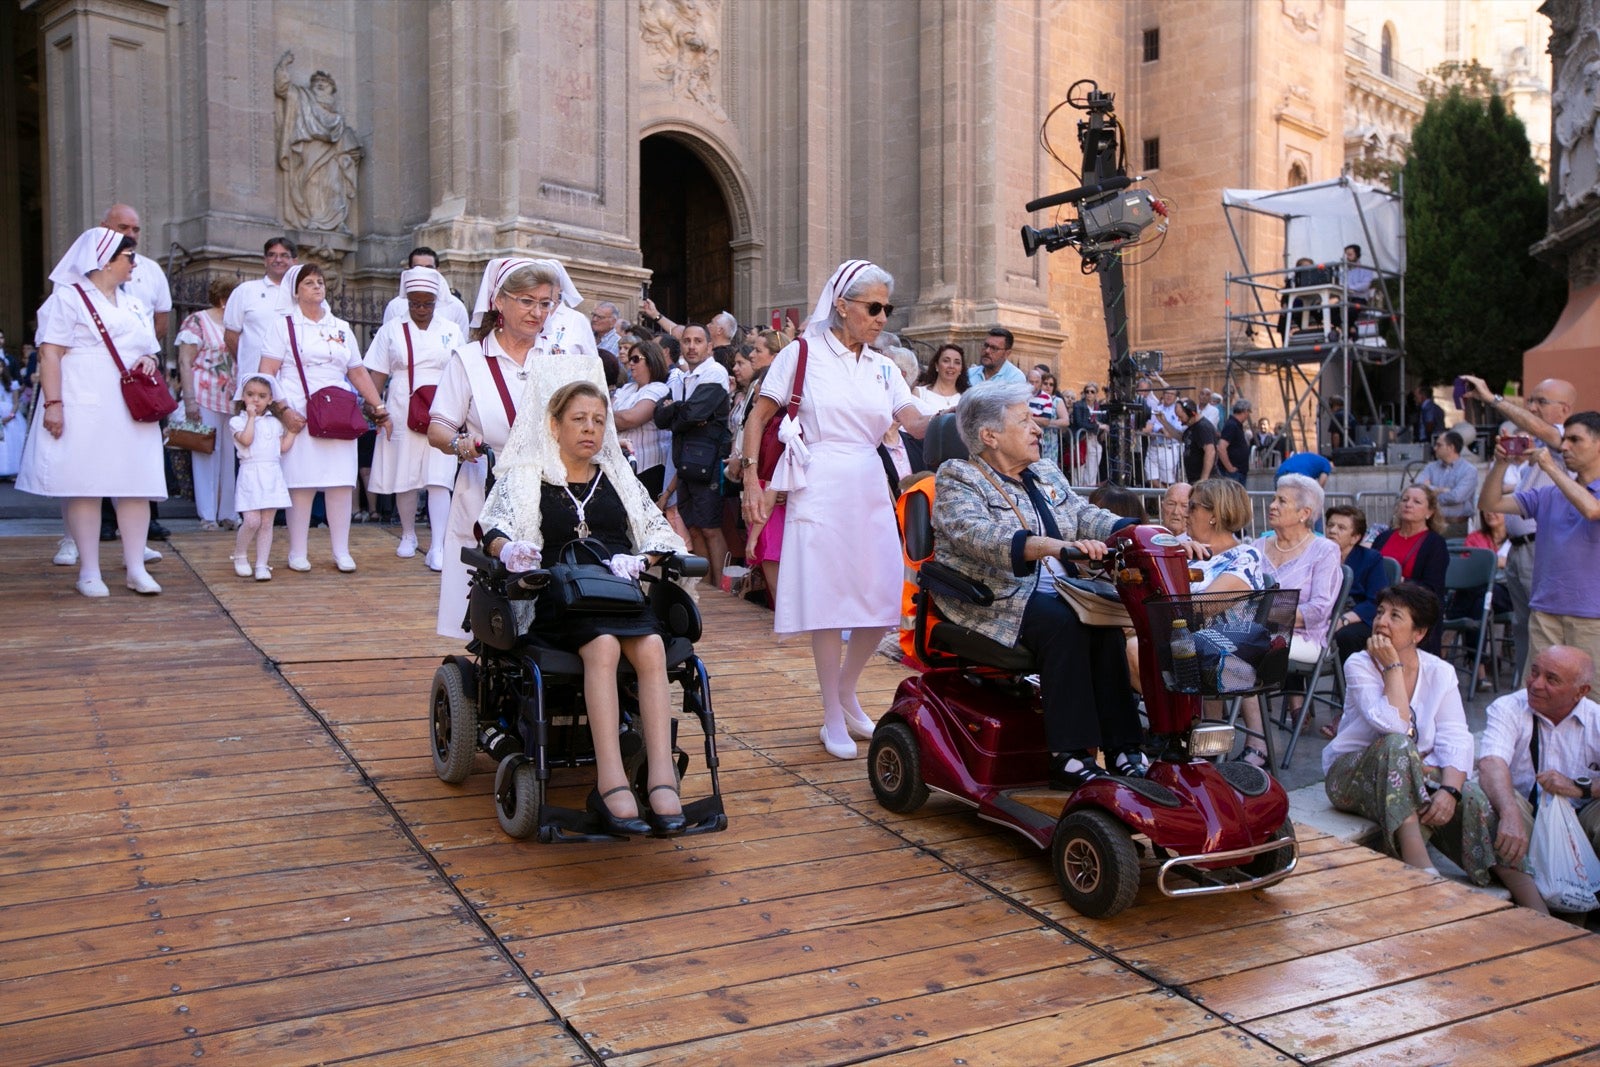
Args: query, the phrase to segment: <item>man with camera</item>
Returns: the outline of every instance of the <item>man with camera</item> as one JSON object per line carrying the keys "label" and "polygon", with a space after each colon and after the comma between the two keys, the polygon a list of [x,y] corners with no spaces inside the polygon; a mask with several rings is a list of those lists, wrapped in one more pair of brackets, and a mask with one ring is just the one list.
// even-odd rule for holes
{"label": "man with camera", "polygon": [[712,586],[720,585],[723,561],[727,549],[721,530],[723,507],[718,476],[730,447],[727,421],[731,402],[729,372],[713,357],[708,331],[701,324],[689,323],[682,327],[680,338],[683,366],[681,374],[669,379],[669,395],[657,404],[653,417],[656,427],[671,432],[673,461],[676,469],[677,509],[689,531],[692,550],[709,561],[709,581]]}
{"label": "man with camera", "polygon": [[[1507,452],[1513,458],[1503,475],[1502,490],[1506,493],[1548,485],[1550,481],[1530,458],[1533,447],[1560,450],[1563,423],[1570,416],[1577,399],[1575,386],[1566,380],[1550,379],[1539,382],[1530,393],[1525,406],[1491,392],[1482,378],[1469,375],[1463,377],[1471,389],[1470,396],[1484,404],[1511,425],[1500,430],[1508,442]],[[1505,566],[1506,586],[1512,602],[1515,653],[1515,678],[1521,678],[1528,659],[1530,600],[1537,522],[1517,515],[1506,516],[1507,537],[1510,545]]]}
{"label": "man with camera", "polygon": [[1497,441],[1494,462],[1484,481],[1482,509],[1536,520],[1541,534],[1533,562],[1530,603],[1529,634],[1530,656],[1554,645],[1570,645],[1586,651],[1592,659],[1600,659],[1600,411],[1571,414],[1563,428],[1561,465],[1547,448],[1533,451],[1534,461],[1551,483],[1531,489],[1519,487],[1512,497],[1503,495],[1504,474],[1518,439],[1502,437]]}

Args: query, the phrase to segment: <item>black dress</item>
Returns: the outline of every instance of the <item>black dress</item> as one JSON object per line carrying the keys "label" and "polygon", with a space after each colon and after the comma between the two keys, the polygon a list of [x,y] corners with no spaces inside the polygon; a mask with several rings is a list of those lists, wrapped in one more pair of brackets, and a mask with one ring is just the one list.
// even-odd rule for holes
{"label": "black dress", "polygon": [[[543,642],[572,653],[598,636],[607,634],[620,637],[643,636],[659,632],[658,622],[648,606],[633,613],[614,616],[564,616],[559,604],[548,594],[542,594],[535,600],[535,618],[531,629]],[[559,561],[562,547],[577,537],[578,515],[572,497],[584,502],[593,483],[570,484],[565,492],[561,486],[544,483],[541,488],[541,529],[543,536],[543,557],[546,565]],[[598,473],[599,483],[584,508],[590,539],[602,543],[608,555],[634,552],[625,507],[606,475]],[[579,558],[588,561],[586,553]]]}

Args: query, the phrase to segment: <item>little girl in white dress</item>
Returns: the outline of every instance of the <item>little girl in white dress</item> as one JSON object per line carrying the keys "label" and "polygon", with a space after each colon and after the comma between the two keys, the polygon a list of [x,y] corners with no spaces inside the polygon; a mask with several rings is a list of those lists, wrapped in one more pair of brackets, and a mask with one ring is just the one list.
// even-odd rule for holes
{"label": "little girl in white dress", "polygon": [[242,519],[237,533],[235,554],[230,557],[238,577],[250,577],[252,572],[248,560],[248,543],[253,536],[256,544],[256,562],[253,573],[257,581],[271,580],[271,569],[268,564],[277,509],[289,507],[291,501],[279,459],[292,445],[295,434],[286,430],[277,418],[266,413],[273,400],[282,400],[276,381],[263,375],[251,375],[243,380],[235,397],[235,414],[229,422],[240,462],[235,487],[235,506]]}

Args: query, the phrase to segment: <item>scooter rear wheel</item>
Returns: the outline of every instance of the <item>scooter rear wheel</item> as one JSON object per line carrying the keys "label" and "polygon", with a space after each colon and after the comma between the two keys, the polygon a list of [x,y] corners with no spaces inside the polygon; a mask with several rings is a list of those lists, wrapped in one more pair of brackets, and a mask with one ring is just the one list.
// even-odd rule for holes
{"label": "scooter rear wheel", "polygon": [[1138,892],[1140,872],[1137,850],[1127,829],[1108,813],[1095,809],[1082,809],[1065,814],[1057,825],[1052,843],[1052,866],[1065,899],[1078,913],[1091,918],[1105,918],[1117,914],[1131,904]]}
{"label": "scooter rear wheel", "polygon": [[878,725],[868,751],[869,782],[879,803],[888,810],[903,814],[914,812],[926,802],[929,792],[922,778],[918,746],[910,729],[903,723],[893,722]]}

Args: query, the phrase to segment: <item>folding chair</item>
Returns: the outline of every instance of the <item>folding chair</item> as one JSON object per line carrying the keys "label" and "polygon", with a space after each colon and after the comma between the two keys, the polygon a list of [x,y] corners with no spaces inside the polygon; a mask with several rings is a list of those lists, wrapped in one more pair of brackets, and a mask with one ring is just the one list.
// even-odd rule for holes
{"label": "folding chair", "polygon": [[1307,718],[1318,701],[1333,707],[1340,707],[1340,702],[1333,696],[1318,694],[1317,687],[1325,675],[1331,677],[1338,668],[1337,650],[1332,636],[1339,627],[1341,618],[1349,609],[1349,599],[1354,577],[1352,569],[1347,564],[1341,568],[1342,573],[1340,589],[1323,638],[1321,653],[1313,664],[1290,662],[1288,678],[1303,677],[1307,680],[1300,708],[1291,715],[1287,708],[1288,691],[1280,691],[1280,713],[1273,719],[1280,728],[1290,729],[1290,738],[1279,768],[1287,770]]}
{"label": "folding chair", "polygon": [[1471,667],[1464,684],[1464,699],[1470,699],[1483,658],[1492,620],[1492,596],[1498,568],[1497,554],[1486,547],[1452,550],[1446,574],[1446,604],[1450,601],[1452,593],[1483,589],[1482,601],[1475,605],[1477,615],[1440,621],[1444,632],[1465,636],[1470,635],[1473,640],[1472,655],[1468,657],[1465,640],[1458,640],[1454,646],[1445,652],[1445,657],[1460,669],[1462,665],[1457,658],[1471,658]]}
{"label": "folding chair", "polygon": [[1388,579],[1388,584],[1392,586],[1399,583],[1402,579],[1402,570],[1400,562],[1392,557],[1383,556],[1383,563]]}

